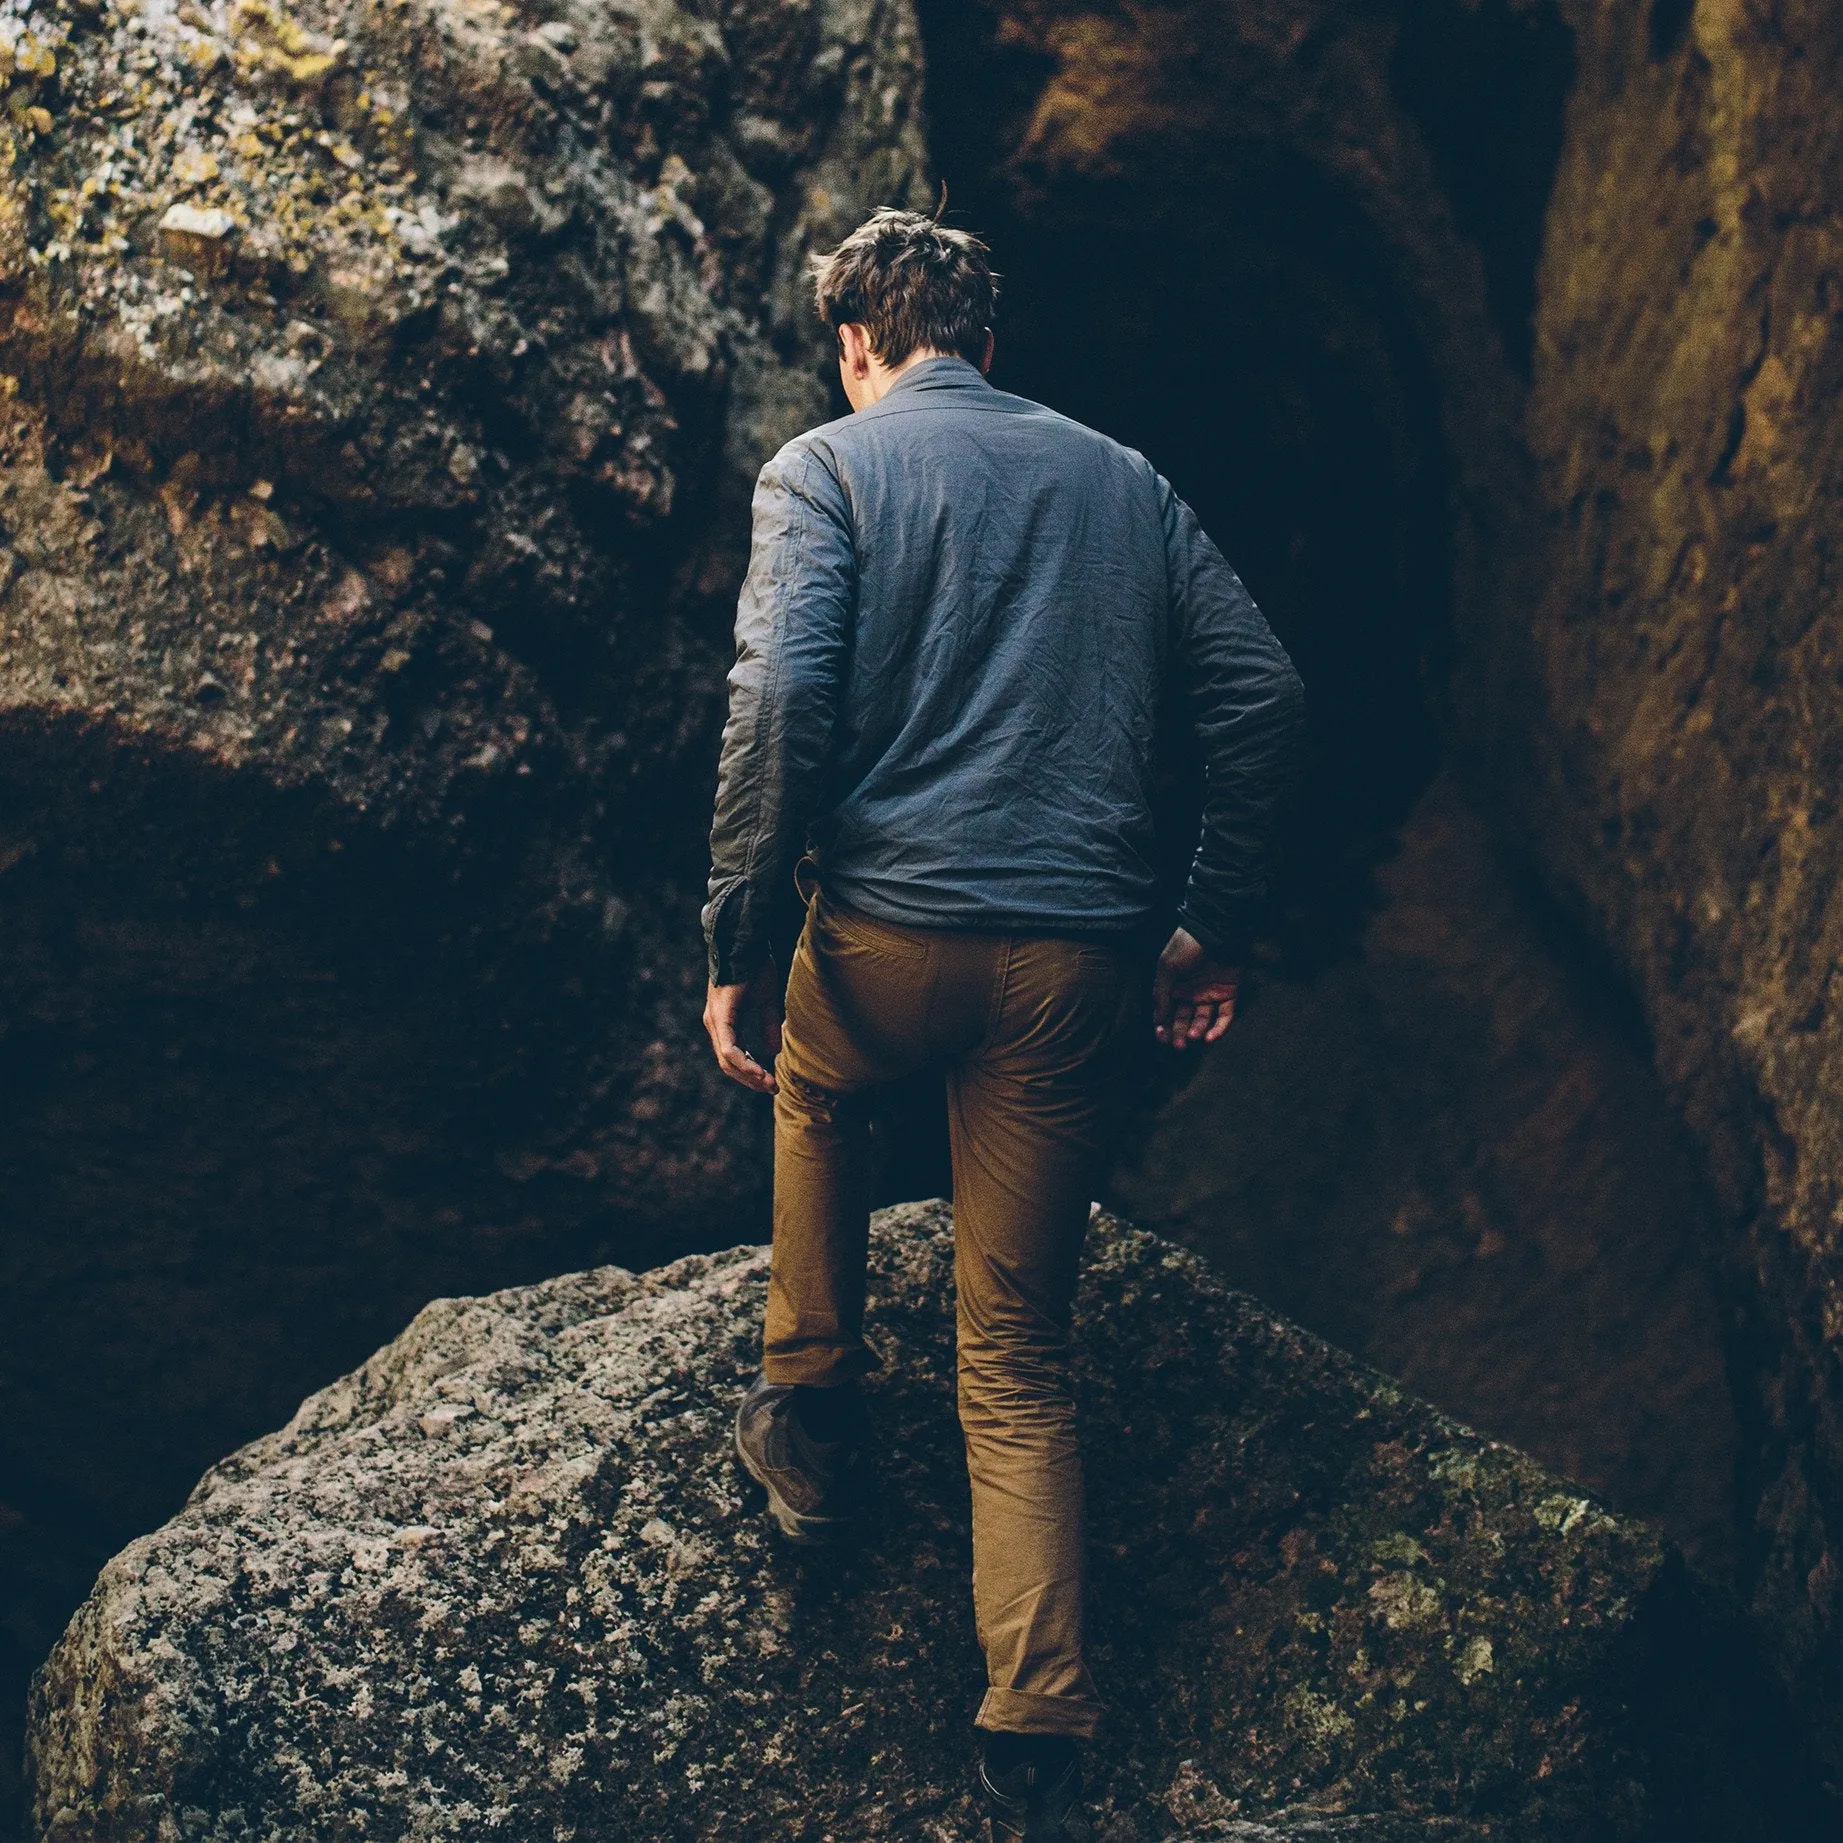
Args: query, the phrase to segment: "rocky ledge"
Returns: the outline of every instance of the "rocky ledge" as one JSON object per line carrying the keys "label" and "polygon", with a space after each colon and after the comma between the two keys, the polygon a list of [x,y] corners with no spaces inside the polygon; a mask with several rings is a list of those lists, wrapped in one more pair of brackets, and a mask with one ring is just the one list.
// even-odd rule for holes
{"label": "rocky ledge", "polygon": [[[951,1215],[932,1203],[882,1212],[873,1235],[874,1405],[883,1444],[877,1517],[861,1553],[821,1571],[778,1547],[729,1454],[733,1393],[753,1364],[768,1260],[762,1248],[691,1257],[642,1277],[611,1267],[476,1299],[437,1301],[362,1369],[305,1402],[292,1422],[209,1472],[181,1515],[113,1560],[34,1684],[30,1744],[34,1834],[64,1843],[315,1838],[953,1838],[972,1834],[968,1729],[981,1677],[968,1606],[968,1507],[952,1394]],[[1092,1770],[1103,1839],[1687,1836],[1686,1811],[1723,1802],[1683,1571],[1654,1532],[1611,1515],[1516,1451],[1476,1436],[1214,1278],[1192,1255],[1099,1215],[1082,1292],[1081,1384],[1090,1467],[1094,1665],[1117,1714]]]}

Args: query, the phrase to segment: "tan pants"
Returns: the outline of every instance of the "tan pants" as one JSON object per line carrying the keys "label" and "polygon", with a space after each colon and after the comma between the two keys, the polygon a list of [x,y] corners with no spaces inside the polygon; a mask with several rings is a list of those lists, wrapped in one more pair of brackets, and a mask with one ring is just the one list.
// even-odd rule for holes
{"label": "tan pants", "polygon": [[954,1178],[959,1406],[972,1491],[975,1613],[990,1684],[976,1721],[986,1729],[1091,1737],[1102,1713],[1082,1654],[1082,1485],[1070,1372],[1070,1319],[1081,1243],[1100,1167],[1120,1051],[1144,1004],[1139,954],[1112,943],[901,928],[848,910],[820,895],[811,906],[790,975],[783,1047],[776,1064],[774,1233],[763,1367],[772,1382],[838,1385],[872,1367],[862,1338],[869,1185],[866,1090],[932,1064],[945,1069]]}

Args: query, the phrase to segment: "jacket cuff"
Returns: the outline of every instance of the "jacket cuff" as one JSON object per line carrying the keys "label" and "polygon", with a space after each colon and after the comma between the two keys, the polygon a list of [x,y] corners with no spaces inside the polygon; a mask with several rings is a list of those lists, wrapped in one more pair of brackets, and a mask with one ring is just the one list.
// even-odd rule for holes
{"label": "jacket cuff", "polygon": [[1226,965],[1237,966],[1245,963],[1252,937],[1251,916],[1239,916],[1202,918],[1187,900],[1177,913],[1176,922],[1196,939],[1209,957]]}
{"label": "jacket cuff", "polygon": [[770,957],[766,948],[747,943],[723,943],[713,940],[708,945],[708,968],[710,983],[717,985],[747,984],[765,970]]}
{"label": "jacket cuff", "polygon": [[715,985],[745,984],[765,968],[769,956],[767,946],[758,940],[750,921],[750,890],[745,880],[738,878],[718,888],[713,876],[713,893],[703,912],[709,981]]}

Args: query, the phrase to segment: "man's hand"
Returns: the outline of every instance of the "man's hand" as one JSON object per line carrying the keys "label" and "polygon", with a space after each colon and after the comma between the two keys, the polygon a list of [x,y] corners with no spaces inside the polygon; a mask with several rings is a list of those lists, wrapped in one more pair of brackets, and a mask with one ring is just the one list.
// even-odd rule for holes
{"label": "man's hand", "polygon": [[[769,968],[751,982],[726,985],[709,984],[703,1021],[719,1063],[727,1075],[754,1091],[772,1095],[778,1087],[770,1068],[781,1047],[781,999],[773,971]],[[738,1041],[738,1030],[752,1014],[761,1028],[761,1046],[769,1067],[756,1060]]]}
{"label": "man's hand", "polygon": [[1154,980],[1154,1028],[1157,1041],[1182,1051],[1193,1043],[1213,1043],[1222,1037],[1232,1021],[1242,969],[1211,959],[1199,941],[1184,928],[1176,929],[1160,956]]}

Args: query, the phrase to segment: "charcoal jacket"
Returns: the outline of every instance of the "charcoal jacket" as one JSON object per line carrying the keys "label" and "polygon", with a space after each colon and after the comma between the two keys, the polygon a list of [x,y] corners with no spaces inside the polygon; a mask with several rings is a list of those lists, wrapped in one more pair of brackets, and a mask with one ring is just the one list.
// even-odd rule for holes
{"label": "charcoal jacket", "polygon": [[753,551],[739,606],[704,919],[712,980],[739,983],[760,971],[799,856],[811,845],[827,895],[876,917],[916,927],[1058,934],[1127,931],[1146,921],[1154,904],[1153,794],[1155,733],[1166,671],[1178,673],[1209,776],[1201,836],[1179,920],[1216,955],[1238,955],[1264,892],[1276,816],[1294,771],[1303,716],[1300,681],[1259,610],[1188,508],[1141,455],[1033,402],[997,391],[965,360],[938,357],[907,370],[878,404],[794,439],[762,469],[753,502]]}

